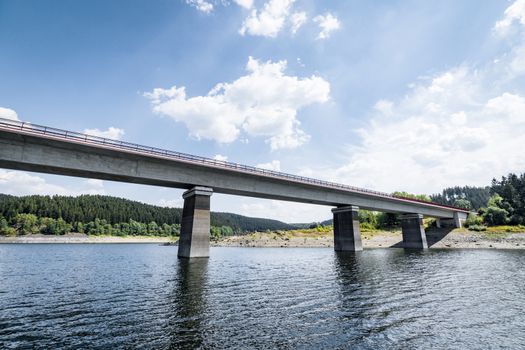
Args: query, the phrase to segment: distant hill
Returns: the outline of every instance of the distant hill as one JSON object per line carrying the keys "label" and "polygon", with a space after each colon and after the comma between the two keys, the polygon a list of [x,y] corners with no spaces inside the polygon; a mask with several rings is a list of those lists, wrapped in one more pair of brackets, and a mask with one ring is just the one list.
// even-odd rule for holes
{"label": "distant hill", "polygon": [[[67,196],[47,196],[35,195],[19,197],[0,193],[0,216],[5,218],[9,222],[19,214],[33,214],[40,218],[46,217],[56,219],[62,218],[66,222],[72,225],[79,222],[84,223],[92,222],[96,220],[103,220],[112,225],[132,221],[146,224],[154,222],[158,225],[168,224],[166,225],[180,224],[182,209],[156,206],[117,197],[98,195],[83,195],[75,197]],[[231,227],[234,233],[243,233],[253,231],[276,230],[285,230],[297,228],[295,226],[275,220],[242,216],[236,214],[211,212],[211,225],[216,227],[227,226]]]}

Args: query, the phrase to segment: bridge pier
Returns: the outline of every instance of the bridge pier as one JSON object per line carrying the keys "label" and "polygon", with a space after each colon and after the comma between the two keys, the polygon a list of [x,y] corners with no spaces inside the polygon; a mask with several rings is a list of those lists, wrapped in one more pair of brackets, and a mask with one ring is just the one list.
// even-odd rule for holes
{"label": "bridge pier", "polygon": [[358,213],[360,207],[354,206],[346,206],[332,209],[333,215],[334,239],[334,251],[363,251],[360,231]]}
{"label": "bridge pier", "polygon": [[401,217],[401,221],[403,241],[403,247],[406,248],[423,249],[427,249],[428,247],[426,236],[423,223],[423,215],[419,214],[402,214]]}
{"label": "bridge pier", "polygon": [[210,198],[213,192],[211,188],[197,186],[183,193],[184,204],[181,221],[181,228],[178,251],[178,258],[209,257],[210,214]]}
{"label": "bridge pier", "polygon": [[457,228],[462,228],[463,224],[463,223],[466,219],[466,215],[464,213],[454,212],[454,216],[453,218],[454,222],[454,226]]}

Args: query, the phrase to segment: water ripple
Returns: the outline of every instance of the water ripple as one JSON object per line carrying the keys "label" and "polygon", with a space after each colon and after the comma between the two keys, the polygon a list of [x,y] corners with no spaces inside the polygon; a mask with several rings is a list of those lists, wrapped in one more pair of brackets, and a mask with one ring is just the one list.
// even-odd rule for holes
{"label": "water ripple", "polygon": [[525,252],[481,250],[432,250],[424,252],[411,252],[398,249],[377,249],[355,254],[337,254],[329,249],[214,248],[211,258],[192,261],[178,260],[176,248],[151,245],[7,245],[0,248],[0,348],[63,349],[92,348],[138,348],[142,349],[221,348],[343,349],[470,348],[525,348],[525,305],[522,301],[525,290]]}

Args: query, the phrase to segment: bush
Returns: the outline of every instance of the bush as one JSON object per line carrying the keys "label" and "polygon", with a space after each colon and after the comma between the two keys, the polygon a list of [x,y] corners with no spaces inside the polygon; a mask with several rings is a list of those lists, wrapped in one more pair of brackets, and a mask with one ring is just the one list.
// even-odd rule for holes
{"label": "bush", "polygon": [[16,230],[8,225],[6,218],[0,217],[0,235],[8,236],[12,236],[16,235]]}
{"label": "bush", "polygon": [[370,223],[366,222],[361,222],[360,225],[361,230],[372,231],[376,230],[376,226]]}
{"label": "bush", "polygon": [[15,217],[14,222],[15,220],[15,226],[17,230],[20,234],[31,234],[36,233],[39,231],[37,223],[38,223],[38,220],[36,216],[32,214],[17,214]]}
{"label": "bush", "polygon": [[508,217],[509,214],[507,210],[494,206],[490,206],[484,211],[483,215],[483,219],[486,224],[494,226],[499,225],[503,225],[507,224],[509,220]]}
{"label": "bush", "polygon": [[397,214],[389,213],[383,213],[383,212],[378,214],[377,219],[377,226],[380,228],[388,228],[395,227],[400,225],[399,217]]}
{"label": "bush", "polygon": [[474,214],[470,213],[468,216],[466,222],[465,220],[465,225],[468,229],[468,227],[479,225],[478,226],[483,224],[483,218],[479,215]]}
{"label": "bush", "polygon": [[472,225],[468,227],[469,230],[474,231],[480,232],[481,231],[486,231],[487,229],[487,227],[483,225]]}

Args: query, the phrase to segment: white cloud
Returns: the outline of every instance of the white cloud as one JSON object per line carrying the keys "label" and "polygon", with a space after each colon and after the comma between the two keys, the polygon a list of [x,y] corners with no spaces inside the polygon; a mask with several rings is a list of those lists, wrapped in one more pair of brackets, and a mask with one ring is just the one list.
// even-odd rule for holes
{"label": "white cloud", "polygon": [[404,190],[417,193],[435,193],[445,187],[457,185],[488,185],[492,178],[511,172],[522,172],[525,167],[525,155],[522,150],[525,140],[525,98],[523,94],[505,91],[505,85],[497,81],[500,76],[492,64],[480,69],[463,65],[438,74],[425,82],[415,84],[405,97],[396,102],[386,103],[379,101],[367,126],[359,132],[363,143],[350,149],[351,155],[346,165],[330,171],[334,180],[359,186],[387,191]]}
{"label": "white cloud", "polygon": [[185,123],[191,135],[198,139],[209,139],[224,143],[230,143],[237,139],[243,131],[251,136],[263,136],[270,145],[272,150],[297,147],[308,141],[310,137],[300,129],[300,123],[297,117],[298,110],[314,103],[323,103],[329,100],[330,85],[326,80],[316,75],[306,78],[285,75],[287,61],[271,62],[261,62],[250,57],[246,67],[248,74],[239,78],[231,83],[219,83],[204,96],[187,97],[185,87],[165,89],[158,88],[144,95],[152,100],[154,112],[169,116],[177,121]]}
{"label": "white cloud", "polygon": [[288,223],[306,223],[316,221],[323,221],[332,218],[332,214],[329,207],[316,205],[282,201],[261,199],[248,199],[242,198],[240,202],[240,208],[235,208],[235,211],[242,215],[254,217],[260,217],[273,219]]}
{"label": "white cloud", "polygon": [[96,189],[103,189],[104,187],[104,182],[103,180],[95,179],[90,179],[86,180],[86,182],[91,188]]}
{"label": "white cloud", "polygon": [[205,13],[209,13],[212,12],[214,8],[213,4],[207,1],[203,0],[186,0],[186,3],[194,7],[198,10]]}
{"label": "white cloud", "polygon": [[392,114],[393,104],[391,101],[385,100],[378,100],[374,106],[374,109],[386,116],[388,116]]}
{"label": "white cloud", "polygon": [[120,140],[125,133],[123,129],[115,128],[116,127],[111,127],[106,130],[92,129],[86,129],[82,132],[89,135],[96,136],[109,139]]}
{"label": "white cloud", "polygon": [[265,3],[262,10],[253,9],[248,17],[245,19],[239,32],[241,35],[250,34],[248,35],[271,37],[276,37],[279,32],[283,27],[286,19],[289,15],[291,7],[295,0],[270,0]]}
{"label": "white cloud", "polygon": [[225,162],[228,160],[228,157],[223,155],[218,154],[214,156],[213,159],[218,161]]}
{"label": "white cloud", "polygon": [[81,185],[70,188],[60,185],[49,183],[45,178],[25,172],[6,170],[0,170],[0,193],[23,196],[21,195],[32,195],[36,194],[43,195],[61,195],[76,196],[82,194],[105,194],[103,181],[91,179],[82,181]]}
{"label": "white cloud", "polygon": [[11,119],[9,120],[14,120],[19,121],[17,113],[13,110],[8,108],[0,107],[0,118]]}
{"label": "white cloud", "polygon": [[296,34],[299,29],[307,22],[307,17],[306,12],[296,12],[292,14],[291,14],[290,18],[292,34]]}
{"label": "white cloud", "polygon": [[184,204],[184,200],[181,198],[177,199],[168,199],[170,200],[164,199],[160,199],[157,204],[159,206],[163,207],[178,208],[182,208]]}
{"label": "white cloud", "polygon": [[498,34],[506,35],[509,31],[515,22],[518,22],[521,26],[525,26],[525,0],[517,0],[505,10],[504,15],[502,19],[496,22],[494,29]]}
{"label": "white cloud", "polygon": [[253,4],[253,0],[233,0],[236,4],[246,9],[248,9],[252,8]]}
{"label": "white cloud", "polygon": [[280,172],[281,170],[281,165],[279,160],[272,160],[272,161],[268,163],[264,163],[258,164],[255,166],[258,168],[275,171]]}
{"label": "white cloud", "polygon": [[325,39],[329,38],[332,32],[340,29],[341,25],[340,21],[333,15],[329,13],[324,14],[316,16],[313,20],[318,25],[321,30],[318,36],[318,39]]}

